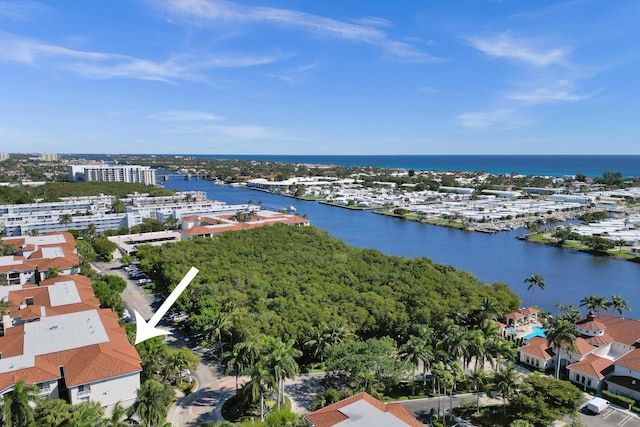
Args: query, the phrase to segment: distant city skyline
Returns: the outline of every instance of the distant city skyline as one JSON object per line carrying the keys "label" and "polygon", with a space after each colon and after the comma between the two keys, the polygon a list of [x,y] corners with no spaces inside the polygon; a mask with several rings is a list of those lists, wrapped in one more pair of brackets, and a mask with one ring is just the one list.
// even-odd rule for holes
{"label": "distant city skyline", "polygon": [[431,154],[639,154],[640,52],[638,47],[640,3],[630,0],[603,2],[591,0],[521,2],[489,0],[442,2],[372,0],[367,2],[168,0],[132,0],[83,2],[0,0],[0,152],[200,154],[342,154],[346,155]]}

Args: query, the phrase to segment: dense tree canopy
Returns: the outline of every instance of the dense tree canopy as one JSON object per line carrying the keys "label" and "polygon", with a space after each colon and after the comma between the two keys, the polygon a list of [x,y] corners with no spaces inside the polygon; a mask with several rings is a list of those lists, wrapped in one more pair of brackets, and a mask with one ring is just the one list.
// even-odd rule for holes
{"label": "dense tree canopy", "polygon": [[168,292],[178,283],[192,265],[201,271],[178,302],[182,310],[189,312],[195,311],[194,303],[205,296],[213,298],[226,307],[235,307],[233,337],[240,337],[247,333],[263,333],[302,343],[323,323],[338,322],[361,338],[389,336],[401,342],[407,337],[413,324],[428,324],[432,318],[441,318],[469,307],[479,307],[485,297],[494,297],[506,311],[518,308],[519,298],[502,283],[488,285],[469,274],[444,265],[436,264],[425,258],[404,258],[385,255],[376,250],[354,248],[314,227],[297,228],[278,225],[239,232],[224,233],[214,239],[193,239],[156,247],[142,245],[139,251],[142,269],[149,274],[161,291]]}

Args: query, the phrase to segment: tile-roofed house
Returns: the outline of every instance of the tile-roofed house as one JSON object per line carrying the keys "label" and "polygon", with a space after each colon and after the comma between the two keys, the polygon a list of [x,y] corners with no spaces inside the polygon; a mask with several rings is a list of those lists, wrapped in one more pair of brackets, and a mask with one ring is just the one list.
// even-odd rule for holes
{"label": "tile-roofed house", "polygon": [[591,389],[598,390],[602,387],[604,378],[613,371],[613,361],[593,354],[590,354],[579,361],[578,361],[567,366],[569,373],[569,379],[574,383]]}
{"label": "tile-roofed house", "polygon": [[[0,287],[0,298],[6,298],[13,303],[8,314],[3,317],[5,335],[0,338],[0,395],[9,392],[18,380],[24,379],[26,383],[38,385],[41,389],[41,397],[61,397],[73,404],[93,399],[110,410],[118,401],[125,407],[135,403],[137,390],[140,386],[141,361],[136,349],[127,339],[125,330],[118,322],[118,315],[111,310],[99,308],[99,300],[93,295],[90,278],[82,276],[62,276],[42,281],[40,285],[15,285]],[[36,317],[27,322],[24,317],[26,313]]]}
{"label": "tile-roofed house", "polygon": [[40,319],[43,316],[50,316],[86,310],[99,308],[99,301],[94,295],[91,286],[91,281],[87,276],[62,276],[42,281],[39,286],[29,284],[0,287],[0,299],[7,299],[11,304],[1,321],[5,329]]}
{"label": "tile-roofed house", "polygon": [[640,348],[636,348],[622,356],[616,361],[613,374],[605,380],[609,391],[618,394],[636,399],[640,399]]}
{"label": "tile-roofed house", "polygon": [[[591,310],[585,318],[577,322],[575,326],[576,330],[580,335],[576,342],[577,351],[571,353],[567,368],[570,380],[579,386],[599,391],[606,382],[610,390],[618,384],[628,384],[624,377],[631,377],[640,380],[640,352],[636,349],[640,344],[640,321],[620,317],[606,316],[597,317]],[[620,385],[617,390],[629,395],[633,392]],[[640,398],[640,391],[636,394],[636,398]]]}
{"label": "tile-roofed house", "polygon": [[553,352],[546,339],[542,337],[534,337],[526,341],[526,345],[522,347],[518,350],[518,360],[523,363],[530,365],[542,370],[546,370],[552,367],[553,363]]}
{"label": "tile-roofed house", "polygon": [[5,274],[8,284],[39,283],[50,269],[59,268],[63,276],[77,273],[79,262],[75,240],[69,232],[56,232],[40,236],[25,236],[17,238],[4,238],[2,243],[12,246],[16,251],[16,255],[0,257],[0,274]]}
{"label": "tile-roofed house", "polygon": [[418,421],[399,403],[383,403],[364,392],[355,395],[316,411],[308,414],[305,417],[312,427],[331,427],[335,426],[340,427],[344,426],[359,427],[403,427],[407,426],[420,427],[424,425]]}

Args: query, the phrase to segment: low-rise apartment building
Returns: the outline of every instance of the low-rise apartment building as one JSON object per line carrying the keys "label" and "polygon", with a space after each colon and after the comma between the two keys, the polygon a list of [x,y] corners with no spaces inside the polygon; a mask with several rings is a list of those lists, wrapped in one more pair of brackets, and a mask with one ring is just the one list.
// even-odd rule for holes
{"label": "low-rise apartment building", "polygon": [[134,346],[128,342],[124,328],[118,324],[118,315],[109,309],[100,309],[98,300],[94,297],[90,279],[83,276],[62,276],[33,284],[0,286],[0,299],[11,302],[7,314],[3,316],[4,336],[0,337],[0,396],[10,392],[17,381],[40,387],[40,397],[61,398],[72,404],[88,401],[97,401],[109,412],[118,402],[126,408],[135,402],[136,392],[140,386],[140,358]]}

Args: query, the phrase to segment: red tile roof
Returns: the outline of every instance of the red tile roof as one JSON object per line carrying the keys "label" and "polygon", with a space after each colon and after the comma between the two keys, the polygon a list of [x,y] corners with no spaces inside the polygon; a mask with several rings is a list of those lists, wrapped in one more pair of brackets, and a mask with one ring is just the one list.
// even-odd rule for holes
{"label": "red tile roof", "polygon": [[568,369],[575,371],[594,378],[601,379],[613,369],[613,363],[611,360],[603,358],[591,354],[580,361],[567,366]]}
{"label": "red tile roof", "polygon": [[349,419],[347,415],[340,411],[342,408],[362,400],[368,403],[381,412],[388,413],[396,417],[400,421],[409,426],[416,427],[423,427],[423,424],[418,421],[407,411],[405,407],[397,403],[389,403],[385,404],[381,402],[365,392],[362,392],[355,395],[316,411],[306,415],[307,420],[312,423],[313,427],[330,427]]}
{"label": "red tile roof", "polygon": [[[108,338],[106,342],[35,356],[33,366],[15,371],[0,373],[0,391],[10,388],[18,379],[25,379],[28,384],[57,380],[60,376],[59,367],[64,366],[65,377],[67,385],[72,386],[89,383],[124,375],[141,372],[140,358],[134,346],[128,342],[124,328],[118,322],[118,315],[109,309],[99,309],[99,301],[93,294],[90,278],[82,276],[62,276],[42,281],[40,287],[33,285],[23,285],[22,289],[9,292],[9,299],[15,303],[16,310],[11,315],[18,313],[28,313],[39,314],[40,307],[44,307],[47,317],[96,309]],[[0,351],[3,359],[24,355],[24,339],[25,333],[24,324],[5,329],[5,335],[0,338]],[[73,281],[81,301],[52,307],[48,291],[50,286],[66,281]],[[34,304],[20,310],[19,305],[27,297],[34,297]]]}
{"label": "red tile roof", "polygon": [[[18,379],[25,379],[26,384],[32,384],[59,379],[59,367],[64,365],[65,379],[68,386],[74,386],[134,373],[141,371],[140,358],[134,346],[127,341],[125,329],[118,324],[117,315],[109,309],[100,309],[99,314],[109,338],[108,342],[41,355],[35,357],[35,366],[10,372],[0,373],[0,391],[12,386]],[[25,332],[22,327],[22,334],[15,333],[18,327],[9,329],[22,340]],[[0,338],[0,349],[4,349],[6,336]],[[9,344],[16,346],[15,336]],[[2,357],[7,357],[4,352]]]}
{"label": "red tile roof", "polygon": [[547,341],[546,338],[540,337],[534,337],[528,340],[527,339],[527,344],[519,349],[520,352],[545,360],[551,359],[553,354],[552,350]]}
{"label": "red tile roof", "polygon": [[633,370],[640,371],[640,349],[634,349],[616,360],[616,365],[628,368]]}

